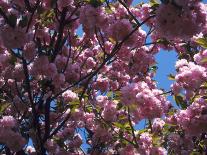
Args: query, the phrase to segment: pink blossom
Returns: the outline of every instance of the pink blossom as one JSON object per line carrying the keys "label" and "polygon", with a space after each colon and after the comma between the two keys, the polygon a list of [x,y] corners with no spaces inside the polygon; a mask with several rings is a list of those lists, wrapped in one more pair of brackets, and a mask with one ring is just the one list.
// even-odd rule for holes
{"label": "pink blossom", "polygon": [[160,155],[167,155],[167,150],[165,148],[161,147],[153,147],[150,153],[153,155],[153,154]]}
{"label": "pink blossom", "polygon": [[105,120],[111,122],[111,121],[115,121],[116,119],[116,115],[117,111],[116,113],[116,107],[114,102],[109,101],[105,107],[104,106],[103,116]]}
{"label": "pink blossom", "polygon": [[71,91],[72,90],[68,90],[66,91],[62,94],[64,98],[64,99],[66,102],[70,102],[73,101],[73,100],[78,98],[77,94]]}
{"label": "pink blossom", "polygon": [[78,134],[76,135],[75,135],[71,143],[70,142],[70,146],[78,148],[80,147],[82,143],[82,139],[80,135]]}
{"label": "pink blossom", "polygon": [[109,83],[107,78],[98,77],[97,81],[95,82],[94,87],[98,90],[103,91],[101,92],[106,92],[107,91],[109,87]]}
{"label": "pink blossom", "polygon": [[192,62],[188,62],[185,60],[180,60],[176,63],[176,67],[178,71],[178,73],[175,77],[176,82],[173,87],[173,88],[178,87],[183,88],[187,90],[188,89],[193,90],[197,88],[204,82],[207,77],[207,73],[205,68]]}
{"label": "pink blossom", "polygon": [[11,128],[16,126],[16,121],[13,116],[3,116],[2,120],[1,118],[0,121],[0,127],[2,127]]}
{"label": "pink blossom", "polygon": [[[118,41],[122,41],[132,30],[132,27],[129,21],[130,20],[124,19],[120,20],[118,20],[109,27],[109,33],[108,31],[110,38],[111,36],[114,40]],[[123,30],[124,28],[124,32]]]}
{"label": "pink blossom", "polygon": [[36,53],[35,48],[35,44],[32,42],[27,43],[24,47],[23,54],[23,55],[27,60],[31,60],[35,57]]}
{"label": "pink blossom", "polygon": [[136,103],[136,99],[134,97],[137,93],[138,92],[138,88],[137,84],[133,83],[131,84],[130,84],[126,86],[121,89],[122,97],[122,102],[124,105],[128,105]]}
{"label": "pink blossom", "polygon": [[19,27],[13,28],[9,26],[3,26],[5,27],[1,27],[0,34],[1,34],[1,38],[3,42],[3,45],[7,48],[19,48],[23,46],[28,40],[27,41],[27,36],[24,29],[23,29]]}
{"label": "pink blossom", "polygon": [[[180,9],[176,6],[170,3],[166,4],[160,4],[160,5],[156,12],[155,28],[161,37],[164,37],[170,40],[171,39],[179,38],[182,39],[188,39],[194,35],[198,34],[202,31],[202,27],[206,24],[206,15],[204,12],[202,4],[198,2],[194,2],[192,5],[185,1],[184,3],[188,3],[189,5],[186,5]],[[192,8],[191,6],[193,6],[193,10]],[[185,26],[188,25],[188,27]],[[184,4],[179,4],[182,5]]]}
{"label": "pink blossom", "polygon": [[65,57],[61,55],[57,55],[55,61],[56,67],[57,65],[58,70],[64,69],[65,66],[67,62],[67,57]]}
{"label": "pink blossom", "polygon": [[65,78],[64,74],[60,73],[61,74],[56,73],[58,74],[54,75],[53,79],[53,83],[56,88],[59,88],[63,83],[64,85],[65,79]]}
{"label": "pink blossom", "polygon": [[162,129],[165,124],[165,122],[159,118],[156,118],[153,120],[152,129],[154,132],[158,132],[162,130]]}
{"label": "pink blossom", "polygon": [[63,8],[69,6],[73,4],[73,0],[58,0],[57,3],[58,7],[62,9]]}
{"label": "pink blossom", "polygon": [[93,35],[95,31],[95,27],[98,26],[98,27],[101,26],[101,27],[105,25],[106,24],[105,20],[106,22],[105,16],[102,9],[100,8],[96,8],[90,5],[85,5],[87,6],[82,7],[80,11],[80,23],[83,24],[83,28],[85,33],[89,36],[92,36]]}

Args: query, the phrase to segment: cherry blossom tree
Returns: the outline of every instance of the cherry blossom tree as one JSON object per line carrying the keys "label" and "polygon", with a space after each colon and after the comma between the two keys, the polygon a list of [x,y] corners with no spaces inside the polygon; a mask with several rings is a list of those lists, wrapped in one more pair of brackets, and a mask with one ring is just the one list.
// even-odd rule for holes
{"label": "cherry blossom tree", "polygon": [[[199,0],[151,0],[147,3],[140,3],[136,5],[132,5],[133,0],[0,0],[0,154],[13,155],[46,155],[80,155],[84,154],[99,155],[156,155],[179,154],[183,155],[207,153],[207,5]],[[153,80],[157,70],[155,54],[163,50],[176,50],[178,58],[175,66],[177,74],[169,76],[169,80],[174,80],[169,90],[160,90],[157,86],[157,82]],[[136,130],[135,125],[145,119],[145,127],[141,130]],[[167,100],[167,96],[173,96],[176,105]],[[82,35],[78,35],[82,28]]]}

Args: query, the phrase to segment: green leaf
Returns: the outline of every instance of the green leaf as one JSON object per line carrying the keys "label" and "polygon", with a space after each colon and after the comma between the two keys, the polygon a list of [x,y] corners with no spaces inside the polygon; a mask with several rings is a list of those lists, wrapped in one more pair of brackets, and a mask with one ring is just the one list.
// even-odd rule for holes
{"label": "green leaf", "polygon": [[158,67],[157,66],[154,66],[150,67],[150,70],[156,73],[156,72],[158,69]]}
{"label": "green leaf", "polygon": [[174,115],[176,112],[175,110],[170,110],[167,114],[170,116]]}
{"label": "green leaf", "polygon": [[201,153],[199,152],[194,151],[189,154],[191,155],[201,155]]}
{"label": "green leaf", "polygon": [[93,111],[93,107],[90,105],[89,104],[86,108],[86,111],[90,113]]}
{"label": "green leaf", "polygon": [[121,91],[115,91],[113,95],[114,95],[113,98],[118,101],[120,101],[121,93]]}
{"label": "green leaf", "polygon": [[0,107],[0,115],[2,115],[7,108],[8,108],[10,104],[8,103],[4,103],[2,104],[1,102]]}
{"label": "green leaf", "polygon": [[207,61],[207,57],[206,57],[202,59],[201,62],[202,63],[206,63]]}
{"label": "green leaf", "polygon": [[124,127],[124,125],[118,122],[115,122],[113,123],[115,127],[123,129]]}
{"label": "green leaf", "polygon": [[75,112],[75,110],[79,108],[80,102],[78,99],[75,100],[69,103],[71,110],[71,112]]}
{"label": "green leaf", "polygon": [[118,117],[120,122],[122,120],[127,120],[127,116],[125,115],[121,115]]}
{"label": "green leaf", "polygon": [[127,122],[123,124],[118,122],[115,122],[113,123],[115,127],[122,129],[122,130],[131,131],[131,128],[129,122]]}
{"label": "green leaf", "polygon": [[207,38],[198,38],[195,42],[201,46],[201,47],[206,48],[207,48]]}
{"label": "green leaf", "polygon": [[149,129],[145,128],[147,129],[142,129],[138,131],[138,134],[141,134],[147,131]]}
{"label": "green leaf", "polygon": [[110,98],[113,98],[113,91],[108,91],[110,92],[107,92],[106,96]]}
{"label": "green leaf", "polygon": [[105,0],[87,0],[89,1],[89,5],[90,4],[94,7],[98,7],[102,5],[103,2],[105,2]]}
{"label": "green leaf", "polygon": [[162,141],[161,142],[161,137],[157,135],[153,135],[152,139],[153,141],[153,145],[156,146],[160,146]]}
{"label": "green leaf", "polygon": [[12,55],[9,60],[9,62],[11,65],[15,65],[16,61],[17,61],[17,57],[13,55]]}
{"label": "green leaf", "polygon": [[171,74],[169,74],[168,77],[169,80],[175,80],[175,76]]}
{"label": "green leaf", "polygon": [[105,12],[109,14],[112,14],[113,13],[112,9],[111,9],[107,7],[106,9],[105,7]]}
{"label": "green leaf", "polygon": [[132,130],[130,125],[128,121],[127,123],[124,124],[124,129],[128,131],[131,131]]}
{"label": "green leaf", "polygon": [[182,95],[176,95],[175,94],[174,99],[177,105],[183,109],[186,109],[187,108],[187,104],[185,100],[184,100]]}
{"label": "green leaf", "polygon": [[55,12],[52,8],[51,10],[44,11],[44,12],[40,14],[40,21],[43,26],[46,26],[52,24],[54,21],[55,16]]}
{"label": "green leaf", "polygon": [[22,18],[19,22],[19,26],[22,27],[22,28],[27,26],[28,20],[27,16],[26,16],[22,17]]}
{"label": "green leaf", "polygon": [[175,95],[174,97],[175,101],[178,105],[182,102],[184,102],[183,97],[180,95]]}
{"label": "green leaf", "polygon": [[157,0],[150,0],[150,5],[151,7],[155,7],[159,6],[159,4]]}
{"label": "green leaf", "polygon": [[124,107],[120,102],[118,103],[116,108],[118,109],[116,110],[122,110],[120,109],[124,108]]}
{"label": "green leaf", "polygon": [[108,38],[109,40],[112,44],[116,44],[116,40],[111,37]]}
{"label": "green leaf", "polygon": [[166,46],[170,44],[170,42],[168,40],[164,39],[158,39],[157,42],[158,43],[162,44]]}
{"label": "green leaf", "polygon": [[17,22],[17,17],[13,14],[12,14],[8,16],[9,22],[10,20],[11,25],[15,27]]}
{"label": "green leaf", "polygon": [[132,103],[127,107],[132,111],[133,111],[137,109],[137,104],[136,103]]}

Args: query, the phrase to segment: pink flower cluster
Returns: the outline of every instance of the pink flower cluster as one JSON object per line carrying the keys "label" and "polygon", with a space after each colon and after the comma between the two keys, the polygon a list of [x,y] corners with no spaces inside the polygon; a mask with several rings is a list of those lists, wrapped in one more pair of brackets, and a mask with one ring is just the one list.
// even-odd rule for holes
{"label": "pink flower cluster", "polygon": [[0,31],[1,37],[2,42],[3,40],[3,45],[7,48],[11,49],[14,48],[19,48],[23,46],[27,41],[28,40],[28,36],[25,32],[24,33],[25,29],[19,27],[13,28],[9,26],[4,26],[3,28],[2,26]]}
{"label": "pink flower cluster", "polygon": [[162,131],[163,127],[165,124],[165,122],[160,118],[156,118],[153,120],[152,127],[153,132],[158,132]]}
{"label": "pink flower cluster", "polygon": [[207,60],[206,62],[207,58],[207,50],[203,50],[205,51],[202,51],[194,55],[194,60],[197,64],[202,66],[206,68],[207,68]]}
{"label": "pink flower cluster", "polygon": [[118,41],[122,41],[132,30],[133,29],[131,23],[130,24],[129,20],[125,19],[121,19],[121,20],[114,21],[116,22],[112,24],[109,29],[109,36],[111,36],[114,40]]}
{"label": "pink flower cluster", "polygon": [[160,4],[158,9],[156,10],[156,14],[155,27],[157,32],[160,36],[170,40],[173,39],[182,39],[189,40],[192,36],[202,32],[203,28],[206,24],[206,6],[201,3],[198,1],[195,1],[188,0],[181,2],[175,1],[175,4],[170,3],[166,4]]}
{"label": "pink flower cluster", "polygon": [[187,137],[187,136],[184,137],[177,133],[170,133],[167,138],[168,140],[169,151],[176,152],[174,153],[179,154],[188,155],[191,151],[192,153],[193,147],[193,143],[191,137]]}
{"label": "pink flower cluster", "polygon": [[14,131],[16,130],[14,130],[16,127],[16,120],[11,116],[3,116],[2,120],[1,118],[0,121],[0,143],[1,143],[5,144],[8,148],[15,152],[18,151],[19,151],[23,148],[26,143],[26,142],[25,138],[22,137],[20,133]]}
{"label": "pink flower cluster", "polygon": [[180,92],[182,88],[186,90],[187,92],[185,93],[189,93],[190,96],[193,94],[189,92],[191,92],[196,89],[200,87],[203,82],[207,79],[207,75],[206,68],[203,67],[194,63],[195,62],[188,62],[187,60],[183,59],[177,61],[175,66],[178,72],[175,77],[176,83],[173,84],[172,87],[173,92],[176,94]]}
{"label": "pink flower cluster", "polygon": [[206,120],[207,122],[207,105],[205,99],[201,98],[197,98],[187,109],[183,110],[179,110],[174,116],[170,117],[169,117],[168,121],[179,126],[184,130],[187,135],[192,136],[197,136],[206,131],[207,131]]}
{"label": "pink flower cluster", "polygon": [[148,48],[144,46],[142,46],[142,47],[138,49],[135,52],[134,50],[133,56],[131,62],[132,60],[132,65],[130,67],[130,74],[133,75],[139,73],[146,73],[148,70],[149,66],[151,66],[156,63],[155,62],[154,56],[151,52],[150,54],[150,48]]}
{"label": "pink flower cluster", "polygon": [[131,107],[133,113],[135,118],[134,118],[136,122],[142,119],[146,118],[151,119],[155,118],[160,117],[166,112],[168,111],[170,103],[161,95],[163,92],[163,91],[149,87],[147,83],[143,82],[139,82],[137,83],[132,83],[127,85],[121,89],[121,96],[122,94],[121,100],[122,104]]}
{"label": "pink flower cluster", "polygon": [[99,27],[103,28],[108,23],[107,20],[106,16],[103,9],[101,8],[94,8],[94,7],[90,5],[85,5],[87,6],[82,7],[80,11],[80,23],[83,24],[83,29],[87,36],[88,35],[90,37],[94,35],[95,31],[99,31],[98,30],[97,28]]}
{"label": "pink flower cluster", "polygon": [[64,99],[65,102],[70,102],[76,100],[74,99],[78,99],[78,98],[77,94],[71,91],[72,90],[68,90],[66,91],[62,94],[62,95]]}
{"label": "pink flower cluster", "polygon": [[145,132],[146,133],[142,133],[140,136],[139,141],[138,139],[139,148],[139,150],[138,148],[140,154],[150,155],[152,154],[161,155],[165,155],[167,154],[167,150],[165,148],[161,147],[157,147],[153,146],[153,139],[152,135],[148,134],[150,133]]}
{"label": "pink flower cluster", "polygon": [[[132,6],[133,0],[123,0],[119,1],[87,0],[83,1],[67,0],[35,0],[0,0],[0,116],[0,154],[11,151],[6,154],[18,154],[24,152],[28,154],[47,154],[68,155],[89,154],[94,155],[99,154],[144,155],[189,154],[194,150],[204,153],[200,145],[205,137],[201,137],[207,130],[206,126],[207,110],[206,102],[207,58],[207,50],[202,49],[206,43],[206,6],[199,0],[163,0],[161,5],[156,1]],[[176,109],[166,98],[167,92],[158,89],[154,77],[156,70],[156,61],[155,56],[161,49],[168,50],[176,50],[180,60],[176,62],[176,69],[175,82],[172,86],[171,96],[180,97],[180,109]],[[133,126],[143,120],[150,123],[142,130],[138,131]],[[198,43],[191,38],[198,34],[203,37],[202,47],[198,47]],[[90,146],[84,154],[80,146],[85,142]],[[28,147],[30,139],[34,147]]]}

